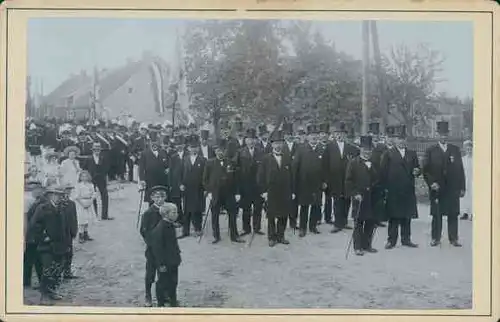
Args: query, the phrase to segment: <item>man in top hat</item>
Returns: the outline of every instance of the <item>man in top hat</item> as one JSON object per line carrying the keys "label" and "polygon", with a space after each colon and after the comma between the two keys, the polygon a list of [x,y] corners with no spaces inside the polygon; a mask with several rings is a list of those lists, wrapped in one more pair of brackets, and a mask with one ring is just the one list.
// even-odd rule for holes
{"label": "man in top hat", "polygon": [[330,124],[328,123],[321,123],[319,129],[319,140],[321,144],[326,145],[328,144],[328,135],[330,131]]}
{"label": "man in top hat", "polygon": [[261,124],[258,128],[258,142],[257,147],[263,151],[266,155],[272,151],[272,147],[270,143],[269,142],[269,138],[270,134],[265,124]]}
{"label": "man in top hat", "polygon": [[200,131],[200,154],[207,160],[215,157],[215,154],[213,149],[212,146],[210,146],[208,142],[209,138],[209,131],[204,129]]}
{"label": "man in top hat", "polygon": [[323,191],[327,188],[325,173],[324,147],[318,142],[318,129],[314,124],[308,127],[308,143],[303,145],[298,152],[292,164],[293,165],[294,181],[293,186],[296,187],[298,202],[300,206],[300,221],[299,225],[300,231],[299,237],[305,237],[309,222],[309,232],[316,234],[320,233],[317,229],[317,224],[321,219],[321,204]]}
{"label": "man in top hat", "polygon": [[345,183],[346,169],[348,161],[353,158],[359,155],[359,149],[353,145],[347,142],[347,136],[348,132],[345,123],[341,122],[335,130],[336,139],[327,146],[326,159],[326,168],[325,176],[327,179],[328,188],[327,190],[328,194],[325,205],[325,221],[329,222],[331,220],[332,208],[332,202],[334,209],[334,217],[335,217],[333,233],[339,232],[344,229],[352,229],[348,224],[348,215],[351,202],[346,193]]}
{"label": "man in top hat", "polygon": [[395,146],[387,151],[381,158],[380,175],[381,187],[387,192],[386,209],[389,220],[388,233],[388,239],[385,248],[390,249],[394,248],[397,242],[399,226],[401,230],[401,245],[413,248],[418,246],[411,241],[411,218],[418,218],[415,190],[415,178],[419,176],[421,172],[416,152],[407,148],[406,139],[406,129],[404,125],[397,127],[393,139]]}
{"label": "man in top hat", "polygon": [[188,153],[186,153],[187,147],[187,142],[186,137],[180,135],[174,136],[174,142],[175,148],[170,157],[169,167],[170,169],[168,179],[168,185],[170,189],[168,201],[174,203],[177,207],[180,222],[185,223],[183,202],[183,191],[181,191],[182,179],[182,173],[187,156],[188,158]]}
{"label": "man in top hat", "polygon": [[372,240],[375,227],[375,223],[373,211],[373,199],[372,201],[373,188],[377,183],[379,179],[379,174],[371,161],[372,143],[372,136],[360,136],[360,155],[350,160],[347,165],[345,185],[346,195],[353,199],[353,205],[352,214],[355,224],[353,235],[353,245],[355,253],[360,256],[367,252],[372,254],[378,251],[372,247]]}
{"label": "man in top hat", "polygon": [[206,160],[200,153],[199,143],[197,135],[195,134],[190,136],[188,143],[188,154],[184,159],[184,163],[182,171],[181,184],[180,190],[183,194],[184,202],[184,212],[183,233],[181,237],[185,237],[190,235],[190,224],[193,224],[195,232],[195,236],[200,236],[202,228],[202,214],[205,208],[205,198],[203,186],[203,174],[206,162]]}
{"label": "man in top hat", "polygon": [[144,201],[147,202],[152,203],[151,192],[152,187],[159,186],[168,186],[169,178],[169,169],[170,159],[168,154],[160,148],[162,142],[158,141],[153,141],[141,154],[139,158],[139,173],[140,189],[144,191]]}
{"label": "man in top hat", "polygon": [[226,154],[227,144],[227,140],[221,138],[215,147],[216,158],[209,160],[205,167],[203,177],[203,184],[205,189],[208,193],[208,197],[211,207],[211,218],[214,241],[211,243],[216,244],[221,240],[220,232],[219,217],[221,208],[225,208],[229,216],[229,230],[231,241],[240,243],[245,242],[240,239],[237,229],[237,204],[241,197],[238,192],[238,186],[236,180],[236,168],[232,161],[228,159]]}
{"label": "man in top hat", "polygon": [[[295,158],[299,149],[300,144],[294,136],[293,133],[293,123],[284,123],[282,129],[284,136],[284,143],[282,149],[284,154],[292,163]],[[297,198],[295,198],[291,201],[292,203],[289,216],[289,222],[290,228],[294,229],[298,229],[297,223],[298,215],[298,207]]]}
{"label": "man in top hat", "polygon": [[[372,151],[372,157],[373,165],[379,169],[380,169],[382,156],[388,149],[387,145],[383,142],[379,142],[380,134],[380,126],[378,122],[373,122],[369,124],[369,134],[372,138],[372,142],[374,147]],[[375,217],[377,220],[377,226],[382,227],[386,227],[382,222],[387,220],[385,205],[385,194],[384,189],[380,185],[374,188],[374,194],[373,194],[375,206]]]}
{"label": "man in top hat", "polygon": [[[113,220],[114,218],[108,216],[108,203],[109,199],[107,187],[107,177],[109,170],[109,162],[107,158],[102,152],[102,148],[100,143],[96,142],[97,143],[93,143],[92,150],[92,157],[88,161],[87,165],[87,169],[92,177],[92,181],[94,185],[98,190],[101,197],[102,207],[101,220]],[[98,211],[97,207],[97,203],[98,202],[94,201],[94,205],[96,212]]]}
{"label": "man in top hat", "polygon": [[426,150],[423,168],[423,172],[424,178],[430,190],[431,209],[432,221],[432,228],[431,232],[432,238],[431,246],[439,246],[442,233],[442,217],[447,215],[448,231],[448,237],[450,244],[456,247],[462,247],[458,240],[458,216],[460,212],[460,198],[465,195],[465,176],[460,148],[447,142],[449,133],[448,122],[437,122],[437,127],[439,142]]}
{"label": "man in top hat", "polygon": [[155,228],[162,218],[160,214],[160,208],[164,205],[167,198],[168,191],[168,187],[160,185],[149,187],[148,194],[150,206],[142,215],[140,226],[140,233],[146,245],[145,255],[146,259],[145,290],[145,307],[152,307],[152,297],[151,292],[152,284],[154,283],[156,274],[156,262],[152,247],[153,241],[151,236],[151,232]]}
{"label": "man in top hat", "polygon": [[242,235],[247,235],[252,233],[252,227],[254,233],[260,235],[264,234],[261,230],[261,218],[263,201],[259,192],[257,179],[258,170],[261,165],[264,153],[256,147],[257,138],[255,129],[251,128],[247,130],[244,147],[240,149],[237,155],[235,164],[237,168],[237,182],[239,185],[239,189],[241,196],[240,206],[243,211],[242,225],[243,231]]}
{"label": "man in top hat", "polygon": [[67,251],[66,236],[67,231],[65,229],[64,217],[59,210],[58,205],[64,193],[63,187],[55,186],[50,186],[45,190],[46,202],[37,207],[29,223],[29,235],[32,236],[34,242],[37,246],[43,268],[40,286],[41,298],[41,305],[47,305],[49,300],[59,300],[63,298],[55,291],[62,271],[63,258]]}
{"label": "man in top hat", "polygon": [[289,244],[289,241],[285,239],[285,233],[287,218],[292,211],[291,207],[295,198],[292,174],[292,161],[289,154],[283,154],[283,137],[282,133],[277,131],[271,138],[271,143],[273,147],[273,152],[264,156],[262,164],[259,168],[259,188],[262,193],[262,197],[267,203],[268,233],[269,246],[274,247],[276,243]]}

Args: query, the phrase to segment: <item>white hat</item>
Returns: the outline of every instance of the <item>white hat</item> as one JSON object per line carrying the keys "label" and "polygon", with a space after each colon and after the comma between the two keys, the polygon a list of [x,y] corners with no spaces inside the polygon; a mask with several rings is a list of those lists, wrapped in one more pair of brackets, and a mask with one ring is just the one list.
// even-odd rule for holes
{"label": "white hat", "polygon": [[85,129],[82,125],[78,125],[76,128],[76,133],[78,136],[81,132],[85,131]]}
{"label": "white hat", "polygon": [[37,128],[35,124],[33,123],[32,122],[29,126],[29,130],[35,130]]}
{"label": "white hat", "polygon": [[140,124],[139,129],[148,129],[148,125],[147,124],[143,122],[143,123]]}

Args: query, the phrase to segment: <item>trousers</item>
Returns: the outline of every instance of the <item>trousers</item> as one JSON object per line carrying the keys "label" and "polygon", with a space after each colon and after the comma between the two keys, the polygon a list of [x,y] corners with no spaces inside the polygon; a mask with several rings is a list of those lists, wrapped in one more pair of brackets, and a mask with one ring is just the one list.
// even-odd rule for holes
{"label": "trousers", "polygon": [[353,246],[355,250],[366,250],[371,248],[373,236],[375,225],[375,221],[370,219],[371,220],[359,220],[359,219],[355,221],[355,226],[353,232]]}
{"label": "trousers", "polygon": [[[458,241],[458,214],[456,215],[448,215],[447,218],[448,238],[450,242]],[[441,241],[442,233],[442,222],[443,216],[440,214],[436,214],[432,216],[431,231],[431,235],[433,240]]]}
{"label": "trousers", "polygon": [[166,266],[166,272],[158,272],[158,280],[156,283],[156,294],[158,306],[161,307],[165,306],[167,299],[171,306],[177,306],[177,296],[178,274],[178,266]]}
{"label": "trousers", "polygon": [[40,255],[37,249],[37,245],[33,243],[27,243],[24,253],[23,264],[23,286],[31,286],[33,267],[35,270],[39,283],[41,283],[43,269],[41,260]]}
{"label": "trousers", "polygon": [[286,227],[287,219],[286,217],[279,217],[277,218],[268,218],[268,240],[272,241],[276,241],[276,242],[284,239],[284,235]]}

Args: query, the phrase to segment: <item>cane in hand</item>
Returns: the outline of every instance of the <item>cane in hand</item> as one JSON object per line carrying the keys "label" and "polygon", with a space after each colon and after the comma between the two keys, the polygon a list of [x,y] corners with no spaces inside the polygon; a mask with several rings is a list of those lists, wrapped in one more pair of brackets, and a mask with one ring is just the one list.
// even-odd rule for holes
{"label": "cane in hand", "polygon": [[210,199],[210,201],[207,213],[205,216],[204,221],[202,226],[202,230],[198,240],[198,243],[200,243],[203,236],[205,232],[205,228],[207,223],[208,217],[211,216],[212,208],[212,199]]}
{"label": "cane in hand", "polygon": [[[356,227],[354,227],[354,228],[349,241],[345,256],[345,257],[347,261],[350,250],[351,246],[352,246],[354,234],[356,230]],[[360,210],[362,201],[358,201],[357,204],[357,208],[355,218],[354,216],[355,221],[358,220]]]}
{"label": "cane in hand", "polygon": [[144,189],[143,187],[140,191],[140,195],[139,206],[137,219],[136,226],[136,230],[139,226],[140,219],[141,215],[141,211],[144,197]]}

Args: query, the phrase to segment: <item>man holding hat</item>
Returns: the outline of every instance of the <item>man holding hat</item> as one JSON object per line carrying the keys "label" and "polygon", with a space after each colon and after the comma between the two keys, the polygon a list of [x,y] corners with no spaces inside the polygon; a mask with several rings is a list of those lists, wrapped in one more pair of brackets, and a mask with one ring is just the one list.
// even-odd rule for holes
{"label": "man holding hat", "polygon": [[377,183],[379,179],[379,175],[371,160],[372,144],[372,136],[360,136],[360,155],[349,161],[346,170],[346,178],[345,183],[346,195],[353,199],[353,205],[352,214],[355,224],[353,235],[353,246],[356,255],[361,256],[366,252],[371,253],[378,252],[372,246],[372,241],[375,225],[373,210],[373,201],[372,196],[373,192],[373,188]]}
{"label": "man holding hat", "polygon": [[287,218],[292,211],[291,207],[295,198],[292,176],[292,161],[289,155],[283,153],[283,135],[277,130],[271,138],[271,143],[273,147],[273,152],[264,156],[264,158],[258,174],[260,190],[262,191],[262,198],[267,202],[268,234],[269,246],[274,247],[276,243],[289,244],[289,241],[285,239],[285,233]]}
{"label": "man holding hat", "polygon": [[308,127],[308,143],[302,146],[298,152],[293,162],[294,181],[293,186],[296,187],[298,202],[300,206],[300,221],[299,226],[300,230],[299,237],[305,237],[309,222],[309,230],[311,233],[320,234],[316,227],[321,218],[321,207],[322,195],[327,186],[325,176],[325,168],[324,149],[318,141],[318,128],[313,124]]}
{"label": "man holding hat", "polygon": [[432,237],[431,246],[439,246],[442,232],[442,217],[447,215],[448,231],[448,237],[450,244],[456,247],[462,246],[458,241],[458,216],[460,212],[460,200],[465,194],[465,176],[460,148],[447,142],[449,133],[448,122],[442,121],[437,122],[437,129],[439,142],[426,150],[423,168],[423,172],[424,178],[430,190],[429,194],[431,203],[432,227],[431,233]]}
{"label": "man holding hat", "polygon": [[35,212],[29,223],[29,233],[33,237],[33,241],[37,244],[43,269],[40,287],[41,297],[41,305],[47,305],[49,299],[58,300],[63,299],[56,291],[58,281],[62,271],[63,258],[67,251],[65,223],[63,216],[59,210],[58,205],[64,193],[63,187],[58,186],[48,186],[45,191],[46,200],[48,201],[36,208]]}
{"label": "man holding hat", "polygon": [[152,284],[154,283],[156,274],[156,261],[152,247],[153,242],[150,234],[163,217],[160,214],[160,209],[165,203],[168,192],[168,188],[161,185],[149,187],[148,195],[150,203],[150,207],[143,213],[140,225],[140,233],[146,245],[145,255],[146,259],[145,290],[145,307],[152,307],[152,297],[151,292]]}
{"label": "man holding hat", "polygon": [[380,169],[381,187],[387,192],[386,209],[389,220],[388,233],[388,239],[385,248],[390,249],[394,248],[397,242],[399,226],[401,230],[401,242],[403,246],[414,248],[418,246],[411,241],[411,219],[418,217],[416,196],[415,193],[415,178],[419,176],[421,172],[416,152],[408,149],[406,142],[406,129],[404,125],[397,127],[393,139],[395,146],[387,151],[382,157]]}
{"label": "man holding hat", "polygon": [[346,193],[345,182],[347,162],[359,154],[358,148],[346,142],[348,132],[345,123],[341,122],[335,130],[336,139],[328,145],[326,153],[326,168],[325,172],[327,180],[329,194],[327,199],[328,203],[325,204],[325,219],[328,220],[331,216],[333,202],[335,220],[332,233],[336,233],[344,229],[352,229],[348,224],[348,215],[351,202]]}
{"label": "man holding hat", "polygon": [[236,157],[237,177],[237,181],[241,195],[241,199],[240,206],[243,211],[242,226],[243,224],[243,235],[247,235],[252,233],[252,227],[254,233],[261,235],[265,234],[261,230],[261,218],[263,202],[258,187],[258,170],[261,165],[264,153],[256,147],[256,133],[255,129],[251,128],[247,130],[244,147],[240,149]]}
{"label": "man holding hat", "polygon": [[139,171],[140,189],[144,191],[144,201],[147,202],[152,203],[151,195],[151,188],[157,186],[167,186],[168,182],[169,166],[170,162],[169,157],[164,150],[160,149],[161,141],[153,141],[141,154],[139,158]]}
{"label": "man holding hat", "polygon": [[[101,143],[95,142],[92,147],[92,156],[89,160],[87,168],[91,176],[93,184],[98,190],[100,194],[102,205],[101,220],[113,220],[114,218],[108,216],[108,205],[109,199],[107,187],[107,177],[109,169],[109,163],[107,159],[102,152]],[[97,213],[98,210],[96,201],[94,201],[94,207]]]}
{"label": "man holding hat", "polygon": [[208,193],[208,197],[211,207],[211,216],[213,235],[214,239],[212,243],[217,244],[221,239],[220,233],[219,216],[221,208],[225,208],[229,216],[229,229],[231,241],[241,243],[245,242],[239,238],[237,227],[237,202],[239,202],[241,197],[238,192],[238,186],[236,180],[236,168],[232,161],[226,158],[227,140],[221,138],[215,147],[216,158],[209,160],[206,165],[203,176],[203,184],[205,189]]}

